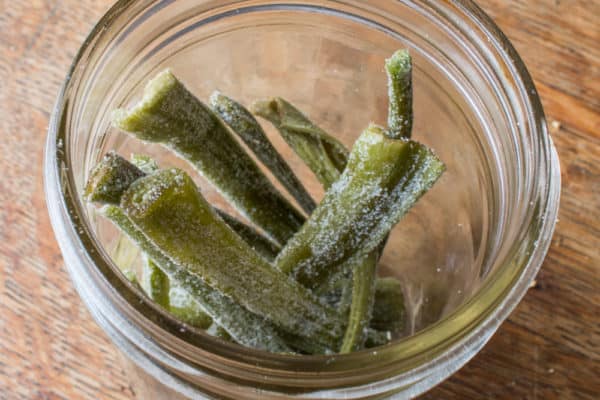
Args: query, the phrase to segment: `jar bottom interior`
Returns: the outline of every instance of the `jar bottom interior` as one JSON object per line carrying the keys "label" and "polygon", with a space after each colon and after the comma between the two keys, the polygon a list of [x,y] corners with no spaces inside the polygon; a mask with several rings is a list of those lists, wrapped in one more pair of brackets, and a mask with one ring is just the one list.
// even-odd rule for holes
{"label": "jar bottom interior", "polygon": [[[123,43],[136,50],[112,85],[90,88],[90,93],[103,96],[102,101],[85,103],[83,116],[93,117],[93,123],[81,123],[80,129],[90,129],[86,156],[81,169],[87,171],[108,150],[114,149],[122,154],[141,153],[154,156],[162,167],[177,166],[193,173],[191,167],[160,146],[145,144],[109,127],[110,111],[116,107],[131,105],[138,99],[147,80],[164,68],[171,68],[193,93],[205,102],[213,90],[218,90],[246,104],[263,97],[282,96],[296,105],[327,131],[349,147],[370,121],[385,125],[387,112],[386,78],[383,69],[384,60],[401,46],[409,47],[414,59],[414,105],[415,115],[414,138],[432,147],[447,166],[447,171],[430,192],[425,195],[393,231],[380,264],[379,275],[398,277],[403,283],[408,315],[405,331],[397,334],[402,337],[417,332],[449,314],[473,294],[480,285],[491,228],[490,219],[494,190],[489,176],[493,170],[490,144],[482,142],[480,117],[465,99],[458,86],[424,56],[420,43],[403,38],[351,21],[327,23],[337,16],[307,13],[307,18],[277,10],[246,20],[242,14],[222,31],[219,19],[209,25],[186,30],[170,29],[143,43]],[[282,153],[317,200],[324,194],[319,184],[300,160],[268,124],[263,124],[272,142]],[[95,222],[98,237],[110,250],[118,232],[107,223],[90,215]],[[203,193],[208,200],[234,213],[209,183],[193,172]],[[100,79],[109,69],[97,71],[100,81],[112,78]],[[81,175],[80,187],[86,179]]]}

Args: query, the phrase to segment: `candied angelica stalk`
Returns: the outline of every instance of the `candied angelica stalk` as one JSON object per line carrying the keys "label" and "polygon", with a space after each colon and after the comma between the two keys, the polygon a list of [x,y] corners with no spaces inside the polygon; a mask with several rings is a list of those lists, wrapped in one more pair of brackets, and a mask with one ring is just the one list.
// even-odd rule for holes
{"label": "candied angelica stalk", "polygon": [[[409,139],[411,135],[413,119],[412,104],[412,60],[407,50],[403,49],[394,53],[385,63],[388,80],[388,96],[389,100],[388,115],[388,127],[387,136],[393,139],[403,138]],[[367,327],[371,319],[376,287],[375,281],[376,267],[380,252],[375,251],[363,258],[354,269],[352,284],[353,290],[348,325],[341,349],[341,353],[354,351],[360,349],[364,343],[367,333]],[[385,243],[385,238],[381,245],[382,250]],[[391,317],[397,317],[396,313]]]}
{"label": "candied angelica stalk", "polygon": [[119,109],[114,112],[113,119],[115,126],[145,141],[159,143],[169,148],[188,161],[219,190],[223,196],[251,221],[263,229],[276,243],[283,245],[304,222],[304,218],[274,187],[217,116],[211,110],[184,87],[168,69],[160,73],[148,83],[141,101],[130,110]]}
{"label": "candied angelica stalk", "polygon": [[171,284],[169,276],[148,256],[144,253],[141,275],[141,287],[151,299],[181,320],[189,325],[204,329],[208,329],[213,323],[212,318],[206,313],[201,308],[191,295],[175,282]]}
{"label": "candied angelica stalk", "polygon": [[265,323],[264,319],[250,312],[225,295],[214,289],[197,276],[172,260],[136,225],[120,207],[109,205],[102,208],[102,213],[120,229],[169,276],[170,280],[178,284],[197,301],[208,315],[222,327],[240,344],[276,352],[290,352],[291,350],[279,336],[272,325]]}
{"label": "candied angelica stalk", "polygon": [[388,331],[394,334],[400,333],[404,329],[405,321],[405,312],[403,292],[401,282],[394,278],[388,277],[377,279],[375,283],[375,294],[373,312],[370,324],[372,328],[382,331]]}
{"label": "candied angelica stalk", "polygon": [[363,257],[378,247],[392,228],[418,199],[430,188],[443,172],[445,165],[426,147],[413,141],[389,138],[383,128],[371,125],[361,135],[354,146],[343,174],[326,193],[322,201],[301,229],[286,245],[279,254],[275,262],[282,271],[290,273],[303,285],[309,288],[317,287],[337,270],[336,266],[350,259]]}
{"label": "candied angelica stalk", "polygon": [[[323,186],[327,189],[338,179],[347,163],[348,153],[344,146],[316,125],[290,103],[280,98],[276,98],[269,100],[256,102],[253,107],[255,113],[271,121],[286,140],[302,158],[315,174]],[[374,286],[377,264],[380,252],[376,249],[360,258],[338,268],[336,281],[341,288],[341,296],[336,306],[341,315],[348,315],[348,324],[342,345],[342,352],[348,352],[361,348],[368,334],[372,337],[374,333],[367,330],[373,304]],[[329,286],[330,279],[318,287],[316,292],[323,292],[325,287]],[[348,270],[352,271],[350,275],[346,274]]]}
{"label": "candied angelica stalk", "polygon": [[[115,153],[110,151],[93,170],[85,189],[86,197],[106,206],[101,209],[101,213],[116,225],[127,237],[134,244],[168,276],[171,287],[180,287],[194,299],[208,315],[222,327],[239,343],[249,346],[276,352],[291,352],[289,348],[279,336],[273,326],[260,317],[250,312],[243,307],[205,283],[201,278],[175,263],[158,248],[131,220],[119,206],[114,205],[115,201],[119,203],[124,192],[138,179],[145,176],[144,172]],[[172,311],[176,315],[183,313],[190,313],[190,309],[178,310],[176,306]],[[112,196],[104,196],[108,191]],[[156,169],[152,168],[150,172]]]}
{"label": "candied angelica stalk", "polygon": [[170,310],[170,302],[169,297],[170,285],[168,276],[146,255],[143,255],[140,283],[142,288],[151,299],[166,310]]}
{"label": "candied angelica stalk", "polygon": [[[149,258],[145,255],[142,267],[142,281],[147,283],[142,288],[153,300],[167,309],[174,315],[188,324],[207,330],[213,323],[212,318],[202,310],[191,294],[179,285],[169,285],[169,277]],[[279,246],[263,236],[254,229],[221,210],[215,209],[221,218],[256,251],[271,262],[280,250]],[[146,155],[134,154],[131,157],[131,163],[141,170],[145,174],[150,174],[160,170],[156,160]],[[229,336],[223,333],[223,329],[219,326],[211,332],[219,337]],[[112,164],[123,166],[127,170],[131,169],[123,159]],[[131,247],[131,242],[126,236],[122,236],[119,243],[127,241]],[[120,157],[113,153],[108,159]],[[134,176],[140,176],[136,172]]]}
{"label": "candied angelica stalk", "polygon": [[316,206],[315,202],[287,163],[271,143],[261,126],[251,113],[242,105],[234,100],[216,91],[211,96],[209,100],[209,104],[214,112],[220,116],[222,120],[226,122],[234,133],[236,133],[263,164],[272,172],[275,177],[288,191],[293,196],[304,211],[310,214]]}
{"label": "candied angelica stalk", "polygon": [[103,158],[91,171],[90,176],[84,189],[84,195],[89,201],[110,204],[118,204],[122,194],[135,180],[145,175],[145,173],[134,165],[118,155],[113,151],[109,151]]}
{"label": "candied angelica stalk", "polygon": [[251,107],[251,111],[255,114],[270,121],[278,130],[284,139],[313,172],[321,183],[327,188],[338,179],[346,164],[348,153],[347,149],[338,141],[313,123],[291,104],[282,98],[277,97],[272,99],[257,101]]}
{"label": "candied angelica stalk", "polygon": [[364,345],[368,332],[368,328],[373,306],[376,275],[376,268],[379,256],[379,251],[374,250],[365,257],[357,259],[357,265],[352,268],[352,297],[351,306],[348,315],[348,324],[339,353],[347,353],[361,349]]}
{"label": "candied angelica stalk", "polygon": [[386,60],[385,67],[388,79],[388,99],[389,103],[388,110],[388,136],[396,139],[401,138],[409,139],[411,136],[413,122],[412,101],[412,62],[408,50],[402,49],[394,53],[390,58]]}
{"label": "candied angelica stalk", "polygon": [[[239,235],[256,251],[268,260],[272,261],[280,250],[280,247],[259,233],[253,228],[245,224],[234,217],[221,210],[215,208],[220,217]],[[148,156],[144,155],[134,154],[131,158],[131,163],[137,167],[145,174],[149,174],[158,171],[159,167],[155,160]],[[113,153],[112,157],[120,157]]]}
{"label": "candied angelica stalk", "polygon": [[324,305],[308,291],[273,267],[255,252],[232,230],[228,227],[201,195],[188,175],[177,169],[167,169],[136,180],[122,196],[121,206],[127,215],[154,244],[173,262],[196,274],[213,287],[255,313],[271,321],[283,330],[335,348],[345,324],[334,310]]}

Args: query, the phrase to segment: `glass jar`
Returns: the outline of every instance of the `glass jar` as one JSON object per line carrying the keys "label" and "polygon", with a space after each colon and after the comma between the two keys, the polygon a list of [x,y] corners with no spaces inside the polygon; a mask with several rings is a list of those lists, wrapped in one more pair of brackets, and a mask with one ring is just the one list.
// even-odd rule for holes
{"label": "glass jar", "polygon": [[[523,296],[547,252],[558,209],[560,181],[559,165],[534,85],[517,53],[491,20],[470,1],[428,1],[290,0],[283,2],[256,0],[180,0],[176,1],[121,0],[101,20],[79,50],[56,104],[49,129],[45,162],[45,184],[51,220],[70,275],[86,306],[132,366],[131,376],[141,398],[207,397],[264,399],[277,398],[407,398],[426,391],[460,368],[482,347]],[[382,347],[345,355],[301,356],[270,354],[223,341],[183,324],[158,308],[124,278],[109,257],[110,245],[119,234],[82,202],[81,192],[91,166],[108,150],[149,153],[163,165],[188,166],[158,146],[143,144],[110,127],[110,110],[134,103],[148,78],[168,66],[203,100],[216,88],[244,102],[277,94],[295,103],[313,119],[349,147],[369,121],[385,124],[387,97],[383,60],[398,48],[409,47],[414,61],[415,138],[434,148],[448,168],[443,177],[393,231],[381,263],[380,274],[397,276],[402,281],[409,311],[406,335]],[[323,194],[315,180],[272,130],[267,132],[317,199]],[[198,177],[203,193],[214,202],[222,201],[212,188]]]}

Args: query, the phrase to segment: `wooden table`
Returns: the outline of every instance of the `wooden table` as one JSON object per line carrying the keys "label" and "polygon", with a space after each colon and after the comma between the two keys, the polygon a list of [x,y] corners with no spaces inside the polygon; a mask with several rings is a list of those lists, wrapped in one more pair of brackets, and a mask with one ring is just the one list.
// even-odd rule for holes
{"label": "wooden table", "polygon": [[[596,0],[487,0],[480,3],[507,34],[523,57],[534,78],[547,114],[549,127],[560,156],[563,183],[560,216],[553,242],[535,286],[481,353],[459,372],[423,397],[427,399],[503,398],[510,399],[600,399],[600,2]],[[87,32],[110,5],[110,0],[2,0],[0,7],[0,152],[0,334],[0,399],[132,399],[133,394],[114,347],[92,320],[74,290],[66,272],[47,217],[42,184],[42,156],[50,110],[70,62]]]}

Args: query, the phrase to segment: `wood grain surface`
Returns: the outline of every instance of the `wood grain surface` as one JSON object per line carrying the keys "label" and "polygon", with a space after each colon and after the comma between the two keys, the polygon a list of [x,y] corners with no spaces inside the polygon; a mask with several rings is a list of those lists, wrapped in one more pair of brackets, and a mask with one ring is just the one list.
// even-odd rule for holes
{"label": "wood grain surface", "polygon": [[[485,349],[455,375],[422,397],[426,399],[600,399],[600,2],[596,0],[486,0],[479,3],[496,21],[512,41],[524,59],[541,94],[552,135],[560,156],[563,183],[560,216],[553,242],[535,286],[494,336]],[[105,0],[0,0],[0,216],[0,399],[132,399],[134,395],[115,349],[91,318],[76,294],[67,275],[49,223],[44,201],[42,178],[43,150],[50,110],[71,60],[86,34],[112,2]]]}

